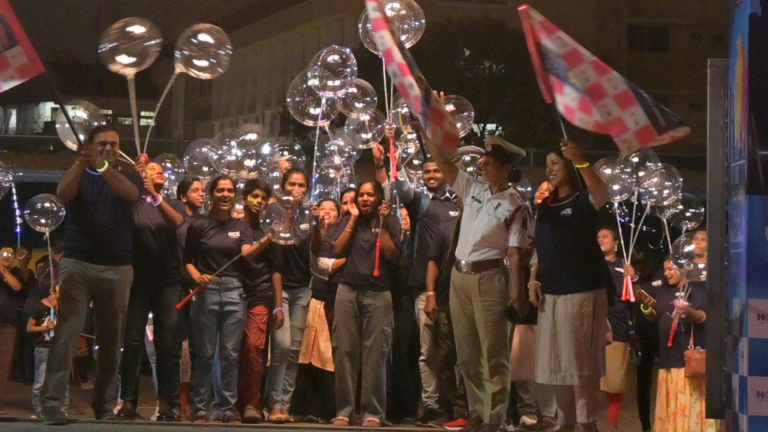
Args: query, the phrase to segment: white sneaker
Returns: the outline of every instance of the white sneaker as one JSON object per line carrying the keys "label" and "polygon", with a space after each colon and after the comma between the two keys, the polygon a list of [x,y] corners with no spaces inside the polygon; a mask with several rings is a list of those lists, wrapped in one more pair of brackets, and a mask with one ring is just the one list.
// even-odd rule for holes
{"label": "white sneaker", "polygon": [[527,427],[533,426],[537,424],[538,424],[538,417],[534,414],[526,414],[521,417],[520,422],[520,426]]}

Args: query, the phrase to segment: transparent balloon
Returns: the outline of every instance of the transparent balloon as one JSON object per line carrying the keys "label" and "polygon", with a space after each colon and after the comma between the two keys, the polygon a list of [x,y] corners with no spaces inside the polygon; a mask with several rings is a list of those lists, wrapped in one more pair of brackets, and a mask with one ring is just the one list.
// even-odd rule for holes
{"label": "transparent balloon", "polygon": [[617,203],[623,201],[627,199],[633,194],[633,190],[631,186],[623,181],[619,176],[614,176],[610,182],[606,183],[609,192],[610,198],[612,202]]}
{"label": "transparent balloon", "polygon": [[314,186],[313,195],[314,199],[318,202],[324,200],[333,200],[337,202],[340,200],[340,192],[349,187],[354,187],[354,176],[349,169],[343,169],[339,170],[331,168],[319,167],[316,173],[316,177]]}
{"label": "transparent balloon", "polygon": [[651,173],[658,168],[660,163],[658,158],[654,151],[650,149],[641,149],[629,154],[623,155],[618,159],[616,167],[616,173],[621,180],[633,189],[647,187],[652,180]]}
{"label": "transparent balloon", "polygon": [[159,29],[151,22],[143,18],[133,17],[121,20],[111,25],[101,36],[98,50],[101,61],[112,71],[129,78],[152,65],[160,53],[163,39]]}
{"label": "transparent balloon", "polygon": [[[261,151],[261,141],[256,133],[244,133],[243,137],[239,140],[238,146],[241,151],[241,157],[240,161],[242,164],[239,171],[234,174],[237,179],[246,180],[259,178],[261,171],[260,162],[262,158]],[[242,128],[240,130],[244,132]]]}
{"label": "transparent balloon", "polygon": [[677,202],[682,191],[683,181],[679,171],[673,166],[669,164],[659,164],[659,167],[650,174],[650,180],[646,186],[641,190],[642,192],[644,201],[651,205],[658,206],[667,206]]}
{"label": "transparent balloon", "polygon": [[399,161],[411,181],[420,180],[423,174],[423,167],[424,159],[418,142],[414,142],[412,140],[398,142],[398,147],[400,152]]}
{"label": "transparent balloon", "polygon": [[216,156],[216,150],[212,139],[203,138],[194,141],[186,147],[183,157],[183,165],[187,172],[192,176],[199,177],[207,180],[216,175],[217,171],[213,164],[213,160]]}
{"label": "transparent balloon", "polygon": [[458,148],[457,152],[451,156],[451,161],[460,169],[466,172],[473,177],[477,177],[481,174],[480,167],[480,162],[484,154],[484,150],[482,148],[475,146],[463,146]]}
{"label": "transparent balloon", "polygon": [[176,42],[175,53],[175,72],[180,73],[186,73],[195,78],[202,79],[213,79],[223,74],[228,68],[233,52],[231,42],[227,34],[220,28],[214,25],[201,23],[193,25],[185,30]]}
{"label": "transparent balloon", "polygon": [[257,141],[263,138],[263,131],[264,129],[262,125],[255,123],[249,123],[239,126],[239,128],[244,135],[244,139],[251,141]]}
{"label": "transparent balloon", "polygon": [[[86,100],[73,100],[65,104],[78,136],[81,142],[85,143],[88,135],[95,127],[106,124],[106,120],[97,106]],[[64,145],[75,152],[78,146],[78,141],[74,133],[70,127],[62,110],[59,110],[56,116],[55,123],[57,134]]]}
{"label": "transparent balloon", "polygon": [[673,215],[677,212],[677,204],[680,198],[679,195],[676,200],[672,203],[668,205],[653,205],[650,209],[650,214],[665,220],[667,220]]}
{"label": "transparent balloon", "polygon": [[241,140],[244,135],[240,129],[232,128],[228,128],[220,131],[213,139],[215,152],[212,161],[213,165],[219,173],[230,176],[234,176],[243,169],[243,150],[241,146]]}
{"label": "transparent balloon", "polygon": [[308,69],[299,73],[291,83],[286,94],[286,103],[290,112],[296,120],[305,125],[313,127],[328,124],[339,113],[339,104],[337,98],[329,98],[321,96],[314,90],[313,85],[318,85],[319,78],[313,77],[310,70]]}
{"label": "transparent balloon", "polygon": [[40,194],[28,201],[24,209],[24,216],[27,223],[31,227],[36,231],[44,233],[49,233],[55,229],[63,222],[66,212],[63,202],[57,196],[50,194]]}
{"label": "transparent balloon", "polygon": [[699,226],[705,218],[705,208],[698,199],[694,195],[687,193],[682,193],[679,200],[676,205],[676,210],[671,219],[672,225],[684,231],[689,231]]}
{"label": "transparent balloon", "polygon": [[354,113],[363,113],[375,110],[378,103],[377,94],[371,85],[367,82],[357,77],[342,97],[339,108],[346,115],[350,115]]}
{"label": "transparent balloon", "polygon": [[682,235],[676,239],[672,245],[671,259],[673,264],[680,269],[689,270],[693,269],[694,265],[693,261],[695,256],[694,253],[696,247],[693,240],[694,236],[694,233],[690,232]]}
{"label": "transparent balloon", "polygon": [[470,102],[466,98],[455,95],[450,95],[445,97],[444,105],[446,110],[451,116],[456,123],[459,132],[459,136],[463,137],[470,132],[474,123],[475,114],[474,109]]}
{"label": "transparent balloon", "polygon": [[153,162],[160,164],[164,172],[169,179],[182,179],[185,173],[185,170],[181,160],[176,155],[169,153],[163,153],[154,158]]}
{"label": "transparent balloon", "polygon": [[533,186],[528,179],[524,176],[522,176],[520,181],[512,185],[518,192],[524,203],[530,203],[533,199],[534,194],[535,192]]}
{"label": "transparent balloon", "polygon": [[385,117],[381,112],[376,110],[365,113],[355,114],[348,115],[345,125],[345,129],[350,135],[355,137],[360,148],[370,148],[376,145],[384,137],[386,124]]}
{"label": "transparent balloon", "polygon": [[277,203],[271,204],[266,208],[262,221],[262,226],[264,231],[272,234],[272,241],[281,245],[291,245],[305,238],[309,235],[311,223],[311,214],[308,209],[302,207],[301,203],[296,203],[292,196],[281,196],[277,198]]}
{"label": "transparent balloon", "polygon": [[347,136],[342,135],[332,139],[326,139],[319,143],[316,158],[318,166],[323,168],[329,172],[333,172],[348,171],[354,164],[360,155],[360,150],[355,141]]}
{"label": "transparent balloon", "polygon": [[[413,0],[383,0],[380,4],[388,17],[393,21],[396,35],[402,41],[406,48],[409,48],[419,41],[424,32],[425,24],[425,18],[424,13],[420,6]],[[373,28],[368,17],[368,12],[366,8],[360,16],[358,26],[358,33],[365,47],[375,54],[380,55],[374,36]]]}
{"label": "transparent balloon", "polygon": [[7,165],[0,161],[0,199],[2,199],[5,195],[11,188],[13,184],[13,174]]}
{"label": "transparent balloon", "polygon": [[168,177],[161,191],[162,195],[163,195],[164,199],[169,200],[176,199],[177,195],[178,181],[176,177]]}
{"label": "transparent balloon", "polygon": [[408,129],[408,124],[411,120],[410,108],[408,106],[406,101],[398,94],[396,94],[388,117],[388,121],[393,123],[402,130]]}
{"label": "transparent balloon", "polygon": [[341,96],[345,94],[349,88],[354,86],[358,71],[357,62],[352,52],[349,48],[333,45],[322,50],[316,54],[310,63],[309,73],[311,86],[320,96],[328,98]]}
{"label": "transparent balloon", "polygon": [[617,158],[609,156],[610,157],[605,157],[599,160],[593,164],[593,169],[600,178],[607,184],[613,181],[616,175]]}

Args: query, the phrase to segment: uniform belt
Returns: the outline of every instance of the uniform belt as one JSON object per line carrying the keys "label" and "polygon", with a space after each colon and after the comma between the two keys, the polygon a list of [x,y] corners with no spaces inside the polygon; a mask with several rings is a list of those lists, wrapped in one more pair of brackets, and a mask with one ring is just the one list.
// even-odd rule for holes
{"label": "uniform belt", "polygon": [[500,268],[504,265],[504,259],[489,259],[487,260],[473,261],[455,260],[454,267],[459,273],[466,274],[478,274],[487,271],[494,270]]}

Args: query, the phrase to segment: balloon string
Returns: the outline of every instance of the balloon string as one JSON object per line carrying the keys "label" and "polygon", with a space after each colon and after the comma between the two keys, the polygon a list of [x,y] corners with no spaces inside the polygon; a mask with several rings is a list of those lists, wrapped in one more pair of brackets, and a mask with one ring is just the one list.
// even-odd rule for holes
{"label": "balloon string", "polygon": [[387,90],[387,76],[386,65],[383,58],[382,56],[383,83],[383,86],[385,102],[385,110],[388,118],[390,111],[390,107],[388,95]]}
{"label": "balloon string", "polygon": [[[637,235],[635,228],[636,209],[637,201],[639,191],[639,187],[634,189],[634,194],[632,198],[633,205],[632,214],[631,228],[630,235],[630,248],[629,252],[631,256],[631,251],[635,236]],[[629,259],[629,257],[626,258]]]}
{"label": "balloon string", "polygon": [[670,255],[672,252],[672,243],[667,221],[667,217],[663,218],[662,219],[665,229],[665,233],[668,241],[669,251]]}
{"label": "balloon string", "polygon": [[127,77],[128,85],[129,96],[132,115],[134,134],[134,138],[137,151],[137,156],[141,154],[141,151],[139,133],[138,112],[136,90],[134,76],[132,75]]}
{"label": "balloon string", "polygon": [[122,151],[119,151],[119,158],[121,155],[123,159],[133,165],[135,165],[135,161],[134,161]]}
{"label": "balloon string", "polygon": [[394,81],[390,79],[390,97],[389,102],[390,104],[387,111],[387,115],[392,110],[394,102]]}
{"label": "balloon string", "polygon": [[322,97],[320,111],[318,119],[318,123],[316,127],[316,134],[314,146],[313,160],[312,187],[312,199],[313,203],[317,197],[316,185],[317,187],[317,158],[319,138],[320,134],[320,130],[322,122],[322,117],[325,105],[325,97]]}
{"label": "balloon string", "polygon": [[614,202],[614,212],[616,216],[617,225],[619,234],[620,241],[622,249],[623,255],[626,259],[627,253],[625,245],[621,226],[618,207],[618,202]]}
{"label": "balloon string", "polygon": [[159,101],[156,106],[154,113],[147,132],[143,150],[143,154],[147,152],[148,143],[154,126],[157,115],[165,99],[176,79],[179,74],[178,71],[173,74],[168,83]]}
{"label": "balloon string", "polygon": [[644,220],[649,212],[649,207],[651,206],[646,206],[646,207],[635,234],[635,236],[633,240],[630,244],[630,246],[628,262],[629,263],[631,262],[631,258],[637,238],[639,235],[639,231],[641,230]]}
{"label": "balloon string", "polygon": [[[49,273],[51,281],[50,286],[50,293],[54,293],[54,278],[53,263],[52,250],[50,242],[50,231],[48,231],[45,236],[47,243],[49,263]],[[55,321],[55,308],[51,305],[51,314],[50,318]],[[49,336],[52,337],[54,336],[54,330],[51,330]]]}

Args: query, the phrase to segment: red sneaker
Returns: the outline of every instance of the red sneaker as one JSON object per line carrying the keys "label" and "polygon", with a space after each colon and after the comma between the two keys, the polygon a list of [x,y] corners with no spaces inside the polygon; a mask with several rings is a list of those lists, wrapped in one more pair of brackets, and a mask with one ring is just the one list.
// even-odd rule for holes
{"label": "red sneaker", "polygon": [[459,419],[449,422],[444,423],[443,427],[448,430],[455,431],[461,430],[464,426],[466,426],[468,422],[467,419],[463,418],[459,418]]}

